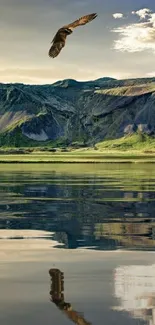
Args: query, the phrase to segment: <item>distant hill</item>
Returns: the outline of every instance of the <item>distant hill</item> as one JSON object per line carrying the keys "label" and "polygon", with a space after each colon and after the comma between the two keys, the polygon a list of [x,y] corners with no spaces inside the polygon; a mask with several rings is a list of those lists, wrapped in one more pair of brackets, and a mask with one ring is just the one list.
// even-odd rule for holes
{"label": "distant hill", "polygon": [[105,77],[92,81],[78,81],[71,79],[62,80],[50,85],[0,84],[0,146],[14,146],[18,147],[27,146],[44,145],[49,142],[54,145],[64,144],[68,145],[77,142],[87,145],[91,145],[107,139],[117,139],[130,134],[138,132],[144,133],[154,138],[155,130],[155,78],[146,78],[118,80],[111,78]]}

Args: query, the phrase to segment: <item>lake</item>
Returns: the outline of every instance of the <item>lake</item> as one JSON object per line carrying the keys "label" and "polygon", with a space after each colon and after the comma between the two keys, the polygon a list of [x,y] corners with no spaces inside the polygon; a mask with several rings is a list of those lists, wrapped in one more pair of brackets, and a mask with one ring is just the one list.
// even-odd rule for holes
{"label": "lake", "polygon": [[155,179],[155,164],[121,164],[4,164],[0,164],[0,289],[0,324],[7,325],[30,324],[57,324],[62,325],[74,323],[79,325],[102,324],[104,320],[106,324],[155,324]]}

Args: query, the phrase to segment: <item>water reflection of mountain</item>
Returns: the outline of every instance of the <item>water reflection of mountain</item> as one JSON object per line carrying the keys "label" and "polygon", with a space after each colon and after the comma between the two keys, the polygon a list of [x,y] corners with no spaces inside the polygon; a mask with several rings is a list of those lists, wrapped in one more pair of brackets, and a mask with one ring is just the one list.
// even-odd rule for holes
{"label": "water reflection of mountain", "polygon": [[24,229],[45,230],[55,232],[54,239],[61,243],[67,248],[88,247],[94,247],[94,249],[116,249],[121,247],[139,249],[155,249],[155,206],[153,186],[154,182],[146,187],[143,181],[138,187],[138,191],[128,189],[120,183],[118,185],[118,179],[113,177],[110,184],[109,177],[89,177],[79,178],[56,177],[52,176],[52,184],[47,177],[39,179],[27,179],[18,176],[13,178],[13,183],[2,182],[0,186],[0,227],[3,229]]}

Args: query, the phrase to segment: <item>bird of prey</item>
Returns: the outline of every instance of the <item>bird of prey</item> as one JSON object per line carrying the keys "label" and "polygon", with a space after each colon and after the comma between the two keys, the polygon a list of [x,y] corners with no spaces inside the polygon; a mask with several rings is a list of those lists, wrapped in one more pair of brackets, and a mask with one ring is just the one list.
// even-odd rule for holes
{"label": "bird of prey", "polygon": [[49,56],[53,58],[57,57],[62,49],[65,45],[66,40],[67,36],[71,34],[72,33],[74,28],[84,25],[88,23],[97,17],[97,15],[96,13],[92,13],[79,18],[79,19],[71,23],[60,28],[55,35],[52,41],[52,45],[49,51]]}

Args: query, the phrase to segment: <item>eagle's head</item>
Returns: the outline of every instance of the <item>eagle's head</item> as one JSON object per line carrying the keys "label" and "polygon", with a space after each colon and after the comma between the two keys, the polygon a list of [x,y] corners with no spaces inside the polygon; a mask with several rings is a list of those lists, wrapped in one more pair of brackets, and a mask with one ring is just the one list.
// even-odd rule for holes
{"label": "eagle's head", "polygon": [[72,29],[68,28],[65,28],[64,30],[67,35],[69,35],[73,32]]}

